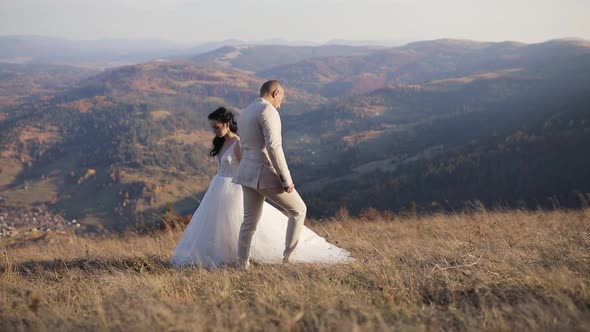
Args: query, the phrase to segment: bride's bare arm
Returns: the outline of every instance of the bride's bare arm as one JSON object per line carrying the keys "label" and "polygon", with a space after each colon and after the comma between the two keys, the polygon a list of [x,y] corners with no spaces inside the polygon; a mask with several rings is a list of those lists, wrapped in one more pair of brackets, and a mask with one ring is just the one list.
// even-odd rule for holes
{"label": "bride's bare arm", "polygon": [[238,160],[239,161],[243,160],[242,159],[241,149],[241,145],[239,141],[238,142],[234,147],[234,154]]}

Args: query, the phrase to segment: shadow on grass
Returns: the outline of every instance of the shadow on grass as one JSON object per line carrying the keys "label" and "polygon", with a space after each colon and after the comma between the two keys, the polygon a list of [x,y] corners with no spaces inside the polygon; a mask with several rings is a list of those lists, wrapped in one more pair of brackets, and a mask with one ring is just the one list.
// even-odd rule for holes
{"label": "shadow on grass", "polygon": [[0,273],[5,273],[9,271],[13,271],[24,277],[31,277],[46,273],[58,274],[75,270],[79,270],[87,273],[110,272],[117,272],[119,271],[137,273],[159,273],[173,268],[168,259],[164,259],[164,257],[154,256],[145,256],[141,257],[111,258],[90,257],[67,260],[59,259],[39,261],[28,261],[13,265],[0,265]]}

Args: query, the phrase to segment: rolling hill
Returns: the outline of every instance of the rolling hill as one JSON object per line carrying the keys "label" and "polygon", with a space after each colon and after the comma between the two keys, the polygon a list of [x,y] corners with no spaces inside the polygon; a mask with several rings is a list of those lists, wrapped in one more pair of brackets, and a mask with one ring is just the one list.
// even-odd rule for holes
{"label": "rolling hill", "polygon": [[48,65],[28,65],[4,63],[0,63],[0,114],[8,112],[23,103],[30,102],[52,96],[56,93],[71,88],[76,84],[82,80],[96,74],[98,71],[68,66]]}
{"label": "rolling hill", "polygon": [[[414,201],[421,209],[448,201],[443,208],[459,208],[464,201],[480,199],[487,203],[544,201],[551,196],[562,198],[567,206],[579,203],[573,191],[589,192],[586,152],[589,120],[590,50],[586,42],[561,40],[532,45],[445,40],[414,43],[390,49],[323,47],[244,46],[225,48],[183,60],[163,60],[105,70],[99,73],[54,67],[46,73],[28,65],[6,67],[0,81],[4,96],[20,96],[7,101],[0,114],[0,203],[18,206],[46,205],[66,217],[119,230],[157,220],[163,208],[171,205],[181,213],[191,213],[214,171],[214,163],[206,157],[211,138],[205,116],[221,104],[238,111],[255,97],[261,82],[270,77],[283,80],[287,88],[287,102],[282,110],[285,143],[296,182],[315,216],[332,214],[341,206],[349,206],[354,214],[370,206],[398,212]],[[34,84],[45,87],[41,94],[25,93]]]}
{"label": "rolling hill", "polygon": [[[73,40],[42,36],[26,35],[0,36],[0,62],[20,64],[38,64],[65,65],[96,69],[100,69],[151,61],[160,57],[184,54],[185,47],[171,42],[160,40],[101,39],[97,40]],[[209,49],[205,47],[204,51]]]}
{"label": "rolling hill", "polygon": [[489,43],[460,40],[436,40],[432,41],[416,42],[404,46],[378,51],[362,56],[334,56],[305,60],[298,63],[259,72],[259,76],[280,77],[288,85],[304,91],[318,92],[324,97],[336,97],[344,95],[354,95],[368,92],[388,84],[418,84],[433,80],[455,77],[460,77],[512,68],[525,68],[533,66],[550,66],[555,62],[561,62],[579,55],[587,54],[590,43],[582,41],[556,40],[538,44],[523,44],[511,42]]}
{"label": "rolling hill", "polygon": [[210,52],[202,54],[189,58],[188,60],[202,66],[212,67],[221,67],[238,69],[257,73],[274,68],[279,68],[283,66],[295,64],[308,59],[319,59],[334,56],[359,56],[369,54],[382,47],[370,46],[357,46],[335,45],[313,46],[295,46],[273,45],[233,45],[219,48]]}
{"label": "rolling hill", "polygon": [[586,151],[590,137],[590,54],[555,63],[549,68],[543,66],[514,71],[499,72],[427,83],[422,85],[404,86],[397,85],[377,90],[365,95],[348,98],[344,105],[327,106],[314,113],[301,116],[293,121],[316,123],[316,127],[309,125],[301,136],[314,138],[300,143],[298,149],[301,168],[295,177],[303,180],[303,190],[309,193],[312,213],[331,215],[341,206],[349,206],[356,213],[369,206],[399,211],[414,201],[425,207],[434,203],[448,202],[446,208],[457,208],[467,201],[482,200],[487,204],[519,202],[529,207],[552,207],[557,199],[567,206],[577,206],[581,203],[579,195],[590,189],[590,160]]}
{"label": "rolling hill", "polygon": [[[102,224],[118,229],[128,227],[140,212],[143,217],[152,219],[153,211],[174,203],[178,209],[186,213],[193,209],[197,201],[193,198],[203,191],[214,172],[214,162],[206,156],[212,137],[208,130],[207,114],[219,106],[225,106],[237,110],[254,99],[262,79],[244,71],[205,67],[181,61],[158,61],[150,63],[112,69],[78,80],[72,85],[51,82],[54,93],[42,96],[31,95],[29,100],[20,100],[15,107],[3,109],[0,125],[1,166],[0,177],[1,194],[8,203],[21,206],[48,205],[68,218],[76,218],[85,223]],[[4,86],[19,90],[16,80],[33,79],[40,72],[23,65],[21,76],[5,76]],[[289,102],[303,105],[309,102],[304,95],[292,90]],[[68,73],[66,69],[61,77],[66,81]],[[27,76],[28,70],[37,74]]]}

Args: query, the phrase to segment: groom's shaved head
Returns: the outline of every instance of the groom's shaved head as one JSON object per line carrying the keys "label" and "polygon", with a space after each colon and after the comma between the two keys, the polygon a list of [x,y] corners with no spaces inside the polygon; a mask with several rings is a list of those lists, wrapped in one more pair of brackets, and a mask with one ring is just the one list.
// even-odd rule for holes
{"label": "groom's shaved head", "polygon": [[277,90],[281,90],[282,86],[280,82],[276,80],[269,80],[262,85],[260,91],[260,97],[264,97],[269,95],[273,92]]}

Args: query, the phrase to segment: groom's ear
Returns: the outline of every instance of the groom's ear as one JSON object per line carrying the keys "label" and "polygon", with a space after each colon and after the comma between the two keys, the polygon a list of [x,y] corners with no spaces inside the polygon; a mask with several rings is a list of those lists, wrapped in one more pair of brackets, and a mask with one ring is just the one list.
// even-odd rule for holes
{"label": "groom's ear", "polygon": [[279,90],[277,89],[278,90],[273,90],[272,94],[271,94],[273,98],[276,98],[278,95],[279,94]]}

